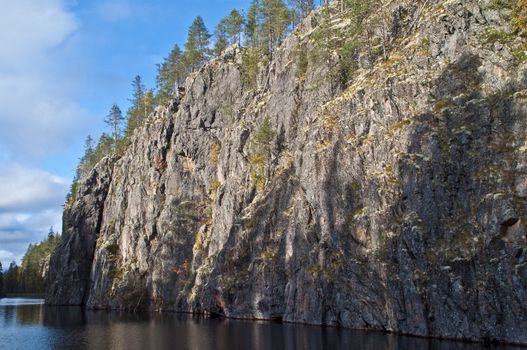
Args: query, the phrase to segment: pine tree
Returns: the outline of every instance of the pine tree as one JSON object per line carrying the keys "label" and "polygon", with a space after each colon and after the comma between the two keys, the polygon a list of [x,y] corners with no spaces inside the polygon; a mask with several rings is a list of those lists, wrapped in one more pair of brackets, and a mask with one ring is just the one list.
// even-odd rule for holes
{"label": "pine tree", "polygon": [[219,56],[222,52],[229,44],[227,30],[227,18],[223,18],[217,25],[214,32],[215,41],[214,50],[214,55]]}
{"label": "pine tree", "polygon": [[261,17],[259,32],[262,40],[262,46],[261,46],[265,53],[271,55],[273,50],[281,43],[284,38],[290,23],[290,13],[286,4],[281,0],[261,0],[259,13]]}
{"label": "pine tree", "polygon": [[93,138],[92,139],[91,135],[88,135],[85,141],[85,152],[88,154],[92,154],[94,149],[94,145]]}
{"label": "pine tree", "polygon": [[210,35],[205,25],[201,16],[198,16],[193,22],[189,29],[187,40],[185,44],[185,62],[190,69],[191,72],[199,68],[204,64],[205,64],[209,56],[209,43]]}
{"label": "pine tree", "polygon": [[245,46],[252,48],[259,48],[260,46],[259,34],[260,20],[260,0],[252,0],[251,4],[247,13],[245,20]]}
{"label": "pine tree", "polygon": [[110,127],[112,132],[113,146],[113,152],[117,151],[117,147],[119,142],[121,138],[122,130],[122,125],[125,119],[122,114],[121,110],[117,104],[113,104],[111,108],[109,113],[103,121]]}
{"label": "pine tree", "polygon": [[129,101],[134,105],[138,105],[143,98],[145,93],[146,88],[145,87],[142,81],[141,75],[137,75],[134,79],[132,83],[133,93],[133,98]]}
{"label": "pine tree", "polygon": [[83,177],[89,173],[97,161],[94,158],[94,146],[92,136],[88,135],[85,141],[84,150],[85,148],[84,154],[81,158],[77,169],[76,178],[79,179]]}
{"label": "pine tree", "polygon": [[184,54],[177,44],[171,51],[169,55],[162,64],[157,64],[158,72],[156,79],[158,94],[156,98],[159,104],[165,104],[175,93],[180,86],[182,86],[188,74],[189,70],[184,59]]}
{"label": "pine tree", "polygon": [[235,9],[233,9],[228,16],[224,18],[220,21],[216,27],[214,34],[215,38],[214,54],[219,55],[227,46],[235,44],[241,45],[241,33],[243,32],[243,28],[244,20],[240,13]]}
{"label": "pine tree", "polygon": [[288,0],[291,7],[291,11],[292,19],[293,26],[295,26],[302,22],[302,21],[314,8],[314,0]]}
{"label": "pine tree", "polygon": [[234,8],[226,19],[226,32],[228,40],[229,45],[236,44],[241,45],[241,34],[243,31],[244,20],[242,15]]}
{"label": "pine tree", "polygon": [[142,81],[141,76],[137,75],[132,82],[132,98],[130,99],[131,105],[127,112],[127,125],[126,136],[130,136],[138,125],[140,125],[146,117],[144,113],[145,109],[143,105],[146,89]]}

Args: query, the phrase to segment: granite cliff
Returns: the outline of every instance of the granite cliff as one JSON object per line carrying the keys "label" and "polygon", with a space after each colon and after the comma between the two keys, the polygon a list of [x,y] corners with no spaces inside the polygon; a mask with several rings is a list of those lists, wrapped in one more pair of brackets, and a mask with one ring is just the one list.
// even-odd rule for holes
{"label": "granite cliff", "polygon": [[[173,310],[254,319],[268,319],[392,331],[423,336],[527,343],[527,71],[525,39],[512,29],[510,8],[495,5],[496,1],[453,0],[416,2],[393,1],[366,22],[370,45],[359,45],[346,81],[341,80],[343,55],[329,49],[322,59],[310,55],[320,50],[321,11],[310,16],[289,36],[269,61],[261,63],[254,83],[245,79],[243,50],[233,47],[188,78],[183,92],[166,107],[159,107],[131,138],[122,158],[102,160],[79,186],[74,204],[64,210],[64,239],[52,258],[46,303],[85,305],[90,308]],[[324,26],[335,36],[348,25],[334,8]]]}

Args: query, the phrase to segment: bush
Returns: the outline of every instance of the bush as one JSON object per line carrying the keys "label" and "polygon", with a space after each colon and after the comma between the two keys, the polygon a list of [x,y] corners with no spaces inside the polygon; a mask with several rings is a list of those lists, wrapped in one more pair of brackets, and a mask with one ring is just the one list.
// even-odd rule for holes
{"label": "bush", "polygon": [[516,6],[513,10],[513,14],[512,19],[513,25],[520,36],[527,36],[527,0],[519,0]]}
{"label": "bush", "polygon": [[276,134],[270,123],[270,119],[266,117],[253,135],[249,160],[251,167],[251,179],[259,191],[263,191],[268,177],[269,177],[269,164],[271,156],[271,144]]}
{"label": "bush", "polygon": [[259,50],[255,48],[245,48],[242,53],[242,65],[241,67],[242,83],[252,88],[255,88],[257,84],[257,79],[259,68],[260,59]]}
{"label": "bush", "polygon": [[216,166],[218,161],[219,154],[221,150],[221,145],[222,144],[216,143],[212,145],[210,152],[210,161],[212,165]]}

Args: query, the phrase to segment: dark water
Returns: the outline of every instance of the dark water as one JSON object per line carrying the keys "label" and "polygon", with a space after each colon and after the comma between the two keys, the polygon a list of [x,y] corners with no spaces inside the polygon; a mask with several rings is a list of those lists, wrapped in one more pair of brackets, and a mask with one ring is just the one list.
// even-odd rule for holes
{"label": "dark water", "polygon": [[[344,330],[329,328],[266,322],[242,321],[202,318],[170,313],[163,314],[141,315],[101,311],[87,311],[74,307],[50,307],[42,305],[42,299],[0,299],[0,349],[28,349],[32,350],[45,349],[120,349],[124,350],[143,349],[223,349],[227,350],[240,349],[299,349],[404,350],[475,350],[490,349],[479,345],[386,335],[382,333]],[[525,349],[514,347],[491,347],[502,350]]]}

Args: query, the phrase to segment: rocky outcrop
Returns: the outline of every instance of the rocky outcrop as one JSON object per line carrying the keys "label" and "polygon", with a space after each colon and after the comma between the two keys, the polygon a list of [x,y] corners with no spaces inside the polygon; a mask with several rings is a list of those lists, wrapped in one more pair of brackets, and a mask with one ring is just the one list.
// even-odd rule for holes
{"label": "rocky outcrop", "polygon": [[[476,1],[428,1],[421,5],[395,1],[385,8],[390,19],[382,31],[372,28],[370,47],[359,48],[349,84],[341,81],[343,54],[332,50],[323,60],[310,57],[321,49],[316,36],[320,19],[315,14],[287,39],[267,65],[262,64],[255,87],[246,82],[242,52],[234,47],[187,79],[185,93],[167,108],[159,108],[133,136],[124,155],[112,166],[105,160],[84,184],[75,205],[64,213],[65,241],[53,256],[48,304],[85,304],[91,308],[175,310],[243,318],[257,318],[386,330],[424,336],[527,343],[527,240],[526,236],[527,66],[517,52],[526,42],[512,33],[507,11]],[[334,15],[329,32],[338,34],[347,23]]]}
{"label": "rocky outcrop", "polygon": [[46,302],[57,305],[85,305],[89,293],[91,264],[93,260],[96,243],[102,220],[102,213],[112,175],[112,164],[110,158],[104,158],[91,172],[87,178],[80,182],[76,200],[71,208],[65,208],[63,215],[63,234],[61,242],[51,257],[48,274],[48,281],[46,291]]}

